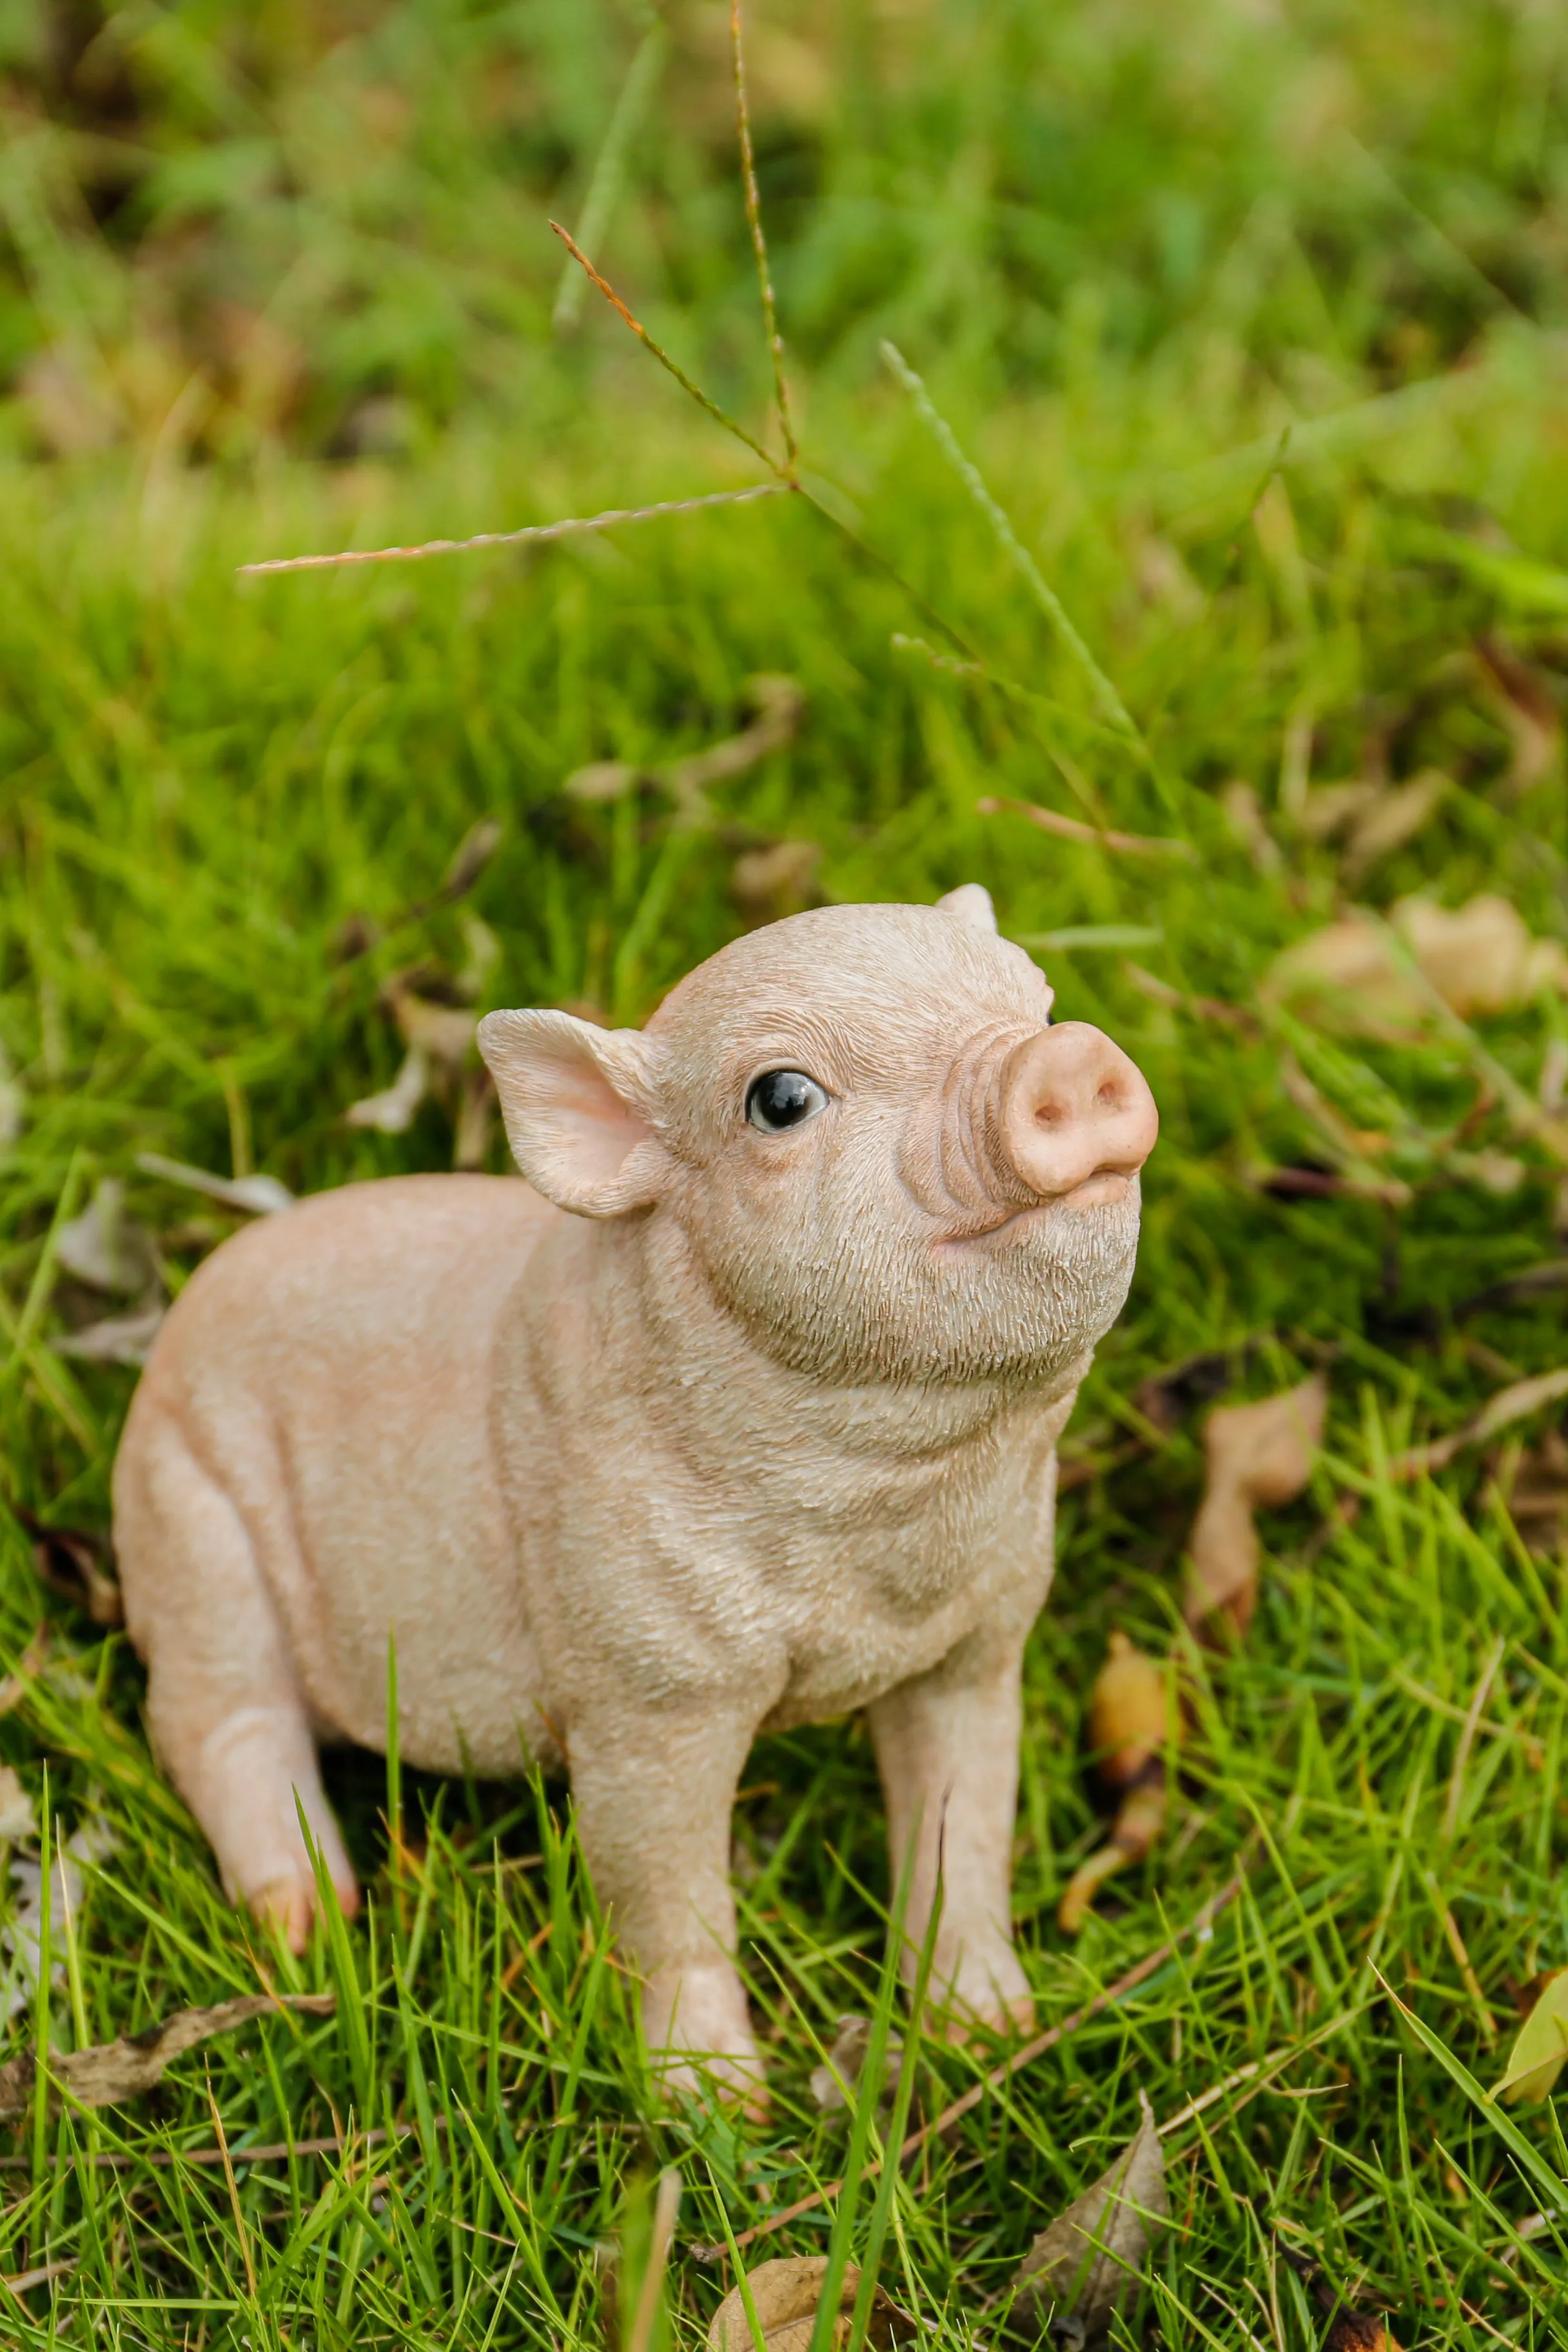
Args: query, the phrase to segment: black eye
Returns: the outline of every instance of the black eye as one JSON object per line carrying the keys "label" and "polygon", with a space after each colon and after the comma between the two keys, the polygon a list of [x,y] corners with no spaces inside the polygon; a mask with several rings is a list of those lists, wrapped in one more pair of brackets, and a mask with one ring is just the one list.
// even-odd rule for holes
{"label": "black eye", "polygon": [[797,1126],[825,1108],[828,1098],[825,1090],[810,1076],[796,1070],[777,1070],[763,1074],[752,1082],[746,1097],[746,1116],[751,1125],[766,1133],[777,1133]]}

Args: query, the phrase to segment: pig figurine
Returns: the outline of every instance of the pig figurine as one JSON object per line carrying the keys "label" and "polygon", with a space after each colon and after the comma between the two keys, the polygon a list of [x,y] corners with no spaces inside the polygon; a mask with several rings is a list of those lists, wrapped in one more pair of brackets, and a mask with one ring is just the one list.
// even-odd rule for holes
{"label": "pig figurine", "polygon": [[761,2065],[734,1961],[730,1816],[739,1778],[758,1732],[867,1708],[896,1853],[915,1850],[908,1937],[920,1944],[934,1901],[939,1822],[946,1861],[934,1979],[950,2016],[1003,2026],[1031,2010],[1009,1926],[1023,1649],[1052,1577],[1056,1445],[1094,1347],[1123,1305],[1135,1257],[1141,1169],[1158,1130],[1152,1093],[1131,1060],[1094,1026],[1049,1023],[1053,991],[971,884],[930,907],[879,904],[812,909],[741,937],[684,979],[641,1031],[606,1031],[555,1010],[495,1011],[479,1030],[516,1160],[526,1179],[430,1174],[358,1184],[308,1199],[228,1240],[186,1286],[158,1336],[131,1411],[114,1474],[115,1534],[131,1634],[149,1666],[149,1726],[161,1757],[215,1848],[226,1889],[303,1944],[315,1896],[296,1800],[346,1910],[358,1891],[317,1770],[319,1740],[384,1744],[388,1644],[395,1637],[402,1756],[435,1771],[569,1771],[584,1850],[643,1992],[646,2039],[668,2084],[687,2089],[709,2068],[727,2095],[762,2096]]}

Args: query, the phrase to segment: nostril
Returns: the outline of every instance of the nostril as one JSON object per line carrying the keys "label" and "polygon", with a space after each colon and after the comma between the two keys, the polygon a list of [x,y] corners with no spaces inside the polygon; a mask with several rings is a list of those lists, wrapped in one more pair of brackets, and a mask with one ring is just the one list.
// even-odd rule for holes
{"label": "nostril", "polygon": [[1121,1108],[1121,1091],[1114,1082],[1108,1080],[1100,1087],[1096,1098],[1099,1104],[1108,1109],[1114,1110]]}

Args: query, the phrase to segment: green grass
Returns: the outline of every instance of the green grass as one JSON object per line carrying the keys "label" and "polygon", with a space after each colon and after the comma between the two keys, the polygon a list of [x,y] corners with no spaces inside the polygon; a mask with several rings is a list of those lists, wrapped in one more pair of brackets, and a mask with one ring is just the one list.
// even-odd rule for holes
{"label": "green grass", "polygon": [[[333,47],[284,11],[150,11],[121,44],[132,81],[15,61],[5,171],[14,398],[0,404],[0,1045],[22,1088],[23,1123],[0,1163],[0,1463],[11,1501],[66,1527],[100,1528],[130,1374],[56,1356],[48,1344],[95,1303],[51,1271],[51,1237],[104,1176],[122,1178],[175,1286],[233,1218],[139,1172],[155,1151],[299,1189],[451,1163],[451,1107],[428,1103],[405,1137],[346,1126],[346,1106],[391,1081],[387,976],[422,957],[455,971],[489,929],[488,1004],[589,1000],[634,1021],[742,921],[730,888],[738,847],[799,839],[831,897],[921,898],[984,880],[1016,935],[1079,934],[1043,951],[1064,1012],[1100,1021],[1137,1055],[1161,1102],[1137,1286],[1084,1393],[1068,1452],[1094,1469],[1063,1503],[1058,1586],[1032,1651],[1016,1884],[1020,1939],[1045,2019],[1117,1978],[1250,1859],[1243,1897],[1126,2000],[986,2099],[900,2185],[884,2278],[942,2344],[990,2343],[983,2304],[1136,2125],[1229,2085],[1169,2140],[1173,2223],[1124,2341],[1296,2351],[1327,2322],[1283,2257],[1300,2249],[1412,2347],[1567,2341],[1562,2225],[1520,2233],[1568,2167],[1552,2111],[1479,2106],[1433,2049],[1488,2084],[1502,2073],[1517,1989],[1566,1963],[1560,1759],[1568,1734],[1561,1556],[1534,1557],[1509,1520],[1516,1441],[1413,1485],[1385,1465],[1503,1381],[1562,1360],[1561,1306],[1548,1294],[1455,1318],[1450,1309],[1557,1253],[1562,1171],[1484,1080],[1497,1063],[1531,1097],[1568,1024],[1563,998],[1405,1045],[1345,1048],[1254,1018],[1205,1015],[1206,998],[1255,1013],[1272,958],[1348,896],[1502,892],[1545,937],[1568,938],[1559,740],[1531,782],[1479,642],[1529,664],[1538,714],[1568,695],[1563,27],[1549,12],[1380,6],[1341,19],[1215,9],[1180,27],[1142,8],[847,13],[754,27],[764,197],[805,416],[806,478],[857,538],[801,499],[420,566],[237,583],[241,560],[526,523],[754,478],[734,444],[690,411],[611,319],[551,342],[557,266],[541,215],[578,217],[598,143],[640,30],[563,11],[393,9]],[[60,1832],[108,1822],[117,1849],[89,1871],[51,2011],[58,2048],[274,1980],[337,1989],[336,2017],[276,2020],[175,2065],[134,2105],[16,2134],[0,2214],[0,2272],[71,2264],[0,2318],[0,2341],[113,2346],[599,2346],[615,2301],[605,2243],[647,2238],[647,2188],[672,2163],[684,2179],[669,2340],[696,2345],[730,2275],[693,2253],[838,2172],[847,2133],[816,2118],[806,2081],[841,2012],[872,2006],[890,1891],[869,1743],[854,1722],[756,1751],[736,1820],[744,1964],[773,2063],[769,2126],[649,2104],[626,1990],[577,1860],[563,1792],[400,1783],[409,1854],[389,1862],[384,1765],[334,1759],[331,1781],[370,1890],[368,1914],[295,1968],[226,1908],[208,1854],[150,1759],[132,1655],[39,1581],[18,1525],[1,1523],[0,1650],[51,1627],[46,1664],[0,1736]],[[1200,1662],[1197,1720],[1168,1836],[1072,1946],[1053,1911],[1075,1863],[1099,1841],[1081,1712],[1110,1629],[1175,1640],[1182,1545],[1202,1481],[1197,1414],[1158,1443],[1132,1400],[1151,1372],[1217,1351],[1231,1394],[1261,1393],[1328,1363],[1333,1404],[1312,1494],[1268,1521],[1264,1594],[1247,1645]],[[767,373],[726,152],[723,44],[687,18],[627,161],[605,266],[693,369],[764,431]],[[797,739],[714,795],[721,821],[682,827],[656,792],[588,808],[560,793],[591,761],[656,766],[733,732],[746,679],[781,670],[800,682]],[[1439,768],[1452,781],[1427,824],[1354,885],[1292,816],[1303,760],[1314,782]],[[890,332],[929,383],[1135,728],[1129,740],[904,394],[875,359]],[[1405,1204],[1273,1196],[1254,1180],[1333,1155],[1283,1082],[1288,1049],[1356,1128],[1411,1130],[1368,1149]],[[281,407],[215,363],[182,407],[222,287],[268,311],[310,356]],[[335,165],[322,108],[342,84],[405,93],[387,175]],[[99,370],[100,446],[38,456],[39,352]],[[1111,854],[975,813],[986,794],[1033,802],[1098,825],[1179,840],[1193,859]],[[339,951],[425,898],[480,818],[502,845],[463,905],[420,918],[354,961]],[[923,2046],[917,2107],[931,2116],[999,2052]],[[251,2164],[245,2147],[395,2126],[405,2136],[347,2151]],[[1502,1195],[1433,1139],[1476,1108],[1462,1147],[1522,1163]],[[66,168],[107,169],[111,99],[136,164],[113,204]],[[1256,792],[1279,856],[1259,864],[1223,796],[1239,778]],[[760,2250],[826,2252],[819,2209]],[[398,446],[374,448],[364,404],[395,400]],[[215,2147],[210,2089],[235,2157],[237,2219]]]}

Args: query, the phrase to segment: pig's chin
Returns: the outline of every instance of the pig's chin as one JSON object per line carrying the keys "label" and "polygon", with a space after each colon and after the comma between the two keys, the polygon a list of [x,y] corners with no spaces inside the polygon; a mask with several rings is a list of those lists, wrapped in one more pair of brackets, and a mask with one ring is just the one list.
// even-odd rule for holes
{"label": "pig's chin", "polygon": [[794,1370],[836,1384],[916,1386],[987,1383],[1021,1391],[1052,1383],[1110,1328],[1124,1304],[1133,1271],[1139,1226],[1139,1190],[1134,1180],[1120,1186],[1120,1197],[1049,1203],[999,1221],[994,1229],[953,1245],[935,1221],[900,1226],[874,1215],[864,1220],[831,1251],[819,1251],[804,1234],[747,1256],[743,1271],[732,1262],[715,1287],[763,1351]]}

